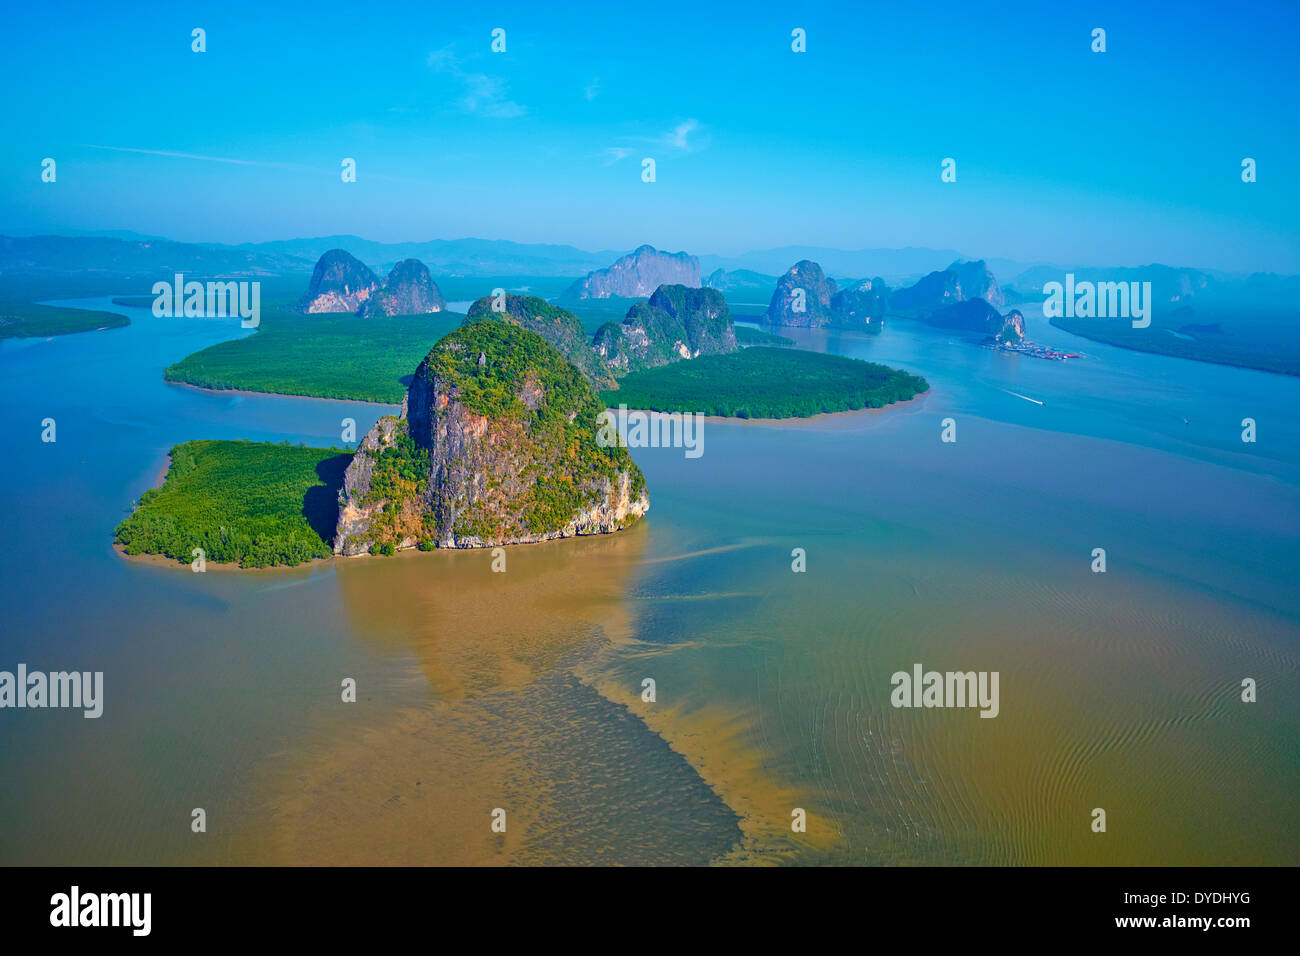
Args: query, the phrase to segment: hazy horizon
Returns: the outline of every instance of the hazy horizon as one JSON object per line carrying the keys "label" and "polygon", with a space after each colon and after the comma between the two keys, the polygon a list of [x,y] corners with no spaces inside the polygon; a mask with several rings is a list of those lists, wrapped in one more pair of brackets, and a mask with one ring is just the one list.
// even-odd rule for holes
{"label": "hazy horizon", "polygon": [[[486,16],[469,8],[289,4],[283,11],[236,3],[197,16],[157,4],[129,10],[16,9],[1,44],[12,78],[5,98],[11,133],[0,159],[0,232],[12,235],[127,230],[191,242],[233,244],[349,234],[392,243],[423,235],[480,236],[604,251],[641,245],[724,257],[787,246],[859,249],[950,248],[976,258],[1105,265],[1169,264],[1232,272],[1300,273],[1300,190],[1292,173],[1298,133],[1287,117],[1300,90],[1289,47],[1300,13],[1288,4],[1266,5],[1250,15],[1204,3],[1181,8],[1179,17],[1102,2],[1081,11],[1014,4],[993,13],[948,6],[903,11],[824,2],[772,13],[730,3],[708,8],[667,2],[645,12],[578,3],[563,13],[506,2]],[[1247,156],[1258,164],[1258,182],[1243,183],[1240,165]],[[940,182],[941,162],[956,159],[957,182]],[[341,182],[342,160],[356,160],[356,182]],[[1106,29],[1106,52],[1091,51],[1093,29]],[[806,30],[806,52],[791,51],[793,29]],[[205,29],[205,53],[191,51],[193,28]],[[57,181],[40,178],[45,157],[57,161]],[[657,162],[654,183],[640,179],[644,158]],[[505,53],[490,50],[497,28],[505,30]]]}
{"label": "hazy horizon", "polygon": [[[1287,277],[1300,273],[1220,269],[1193,262],[1153,261],[1127,262],[1052,262],[1044,260],[1024,261],[1004,256],[926,246],[841,248],[800,244],[788,244],[764,248],[743,248],[733,253],[655,246],[658,251],[674,254],[687,254],[701,260],[734,260],[786,251],[833,252],[843,255],[866,255],[876,253],[900,253],[933,254],[937,259],[947,257],[955,261],[984,261],[1000,268],[1010,263],[1022,269],[1049,268],[1096,270],[1105,268],[1132,269],[1163,267],[1196,270],[1222,278],[1241,279],[1258,273]],[[525,242],[507,237],[470,236],[384,239],[345,233],[284,236],[272,239],[235,241],[185,240],[172,236],[140,233],[129,230],[70,230],[55,233],[20,231],[0,235],[9,238],[35,238],[49,236],[60,238],[99,238],[141,242],[158,241],[231,248],[312,242],[327,239],[354,239],[366,243],[394,247],[435,243],[500,243],[570,250],[595,257],[609,256],[608,264],[648,243],[609,249],[584,248],[563,242]],[[738,262],[720,267],[728,271],[749,269],[774,277],[784,272],[784,268],[766,272],[753,266]],[[1001,280],[1013,281],[1019,273],[999,274]],[[827,268],[827,275],[847,274],[846,270]],[[712,266],[701,265],[702,274],[712,271]]]}

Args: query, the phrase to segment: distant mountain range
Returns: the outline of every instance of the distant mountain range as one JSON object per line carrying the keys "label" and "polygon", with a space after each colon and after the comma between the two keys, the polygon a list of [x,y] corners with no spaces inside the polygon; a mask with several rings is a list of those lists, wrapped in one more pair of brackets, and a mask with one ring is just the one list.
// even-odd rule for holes
{"label": "distant mountain range", "polygon": [[[235,245],[186,243],[116,231],[97,235],[0,237],[0,279],[22,276],[54,277],[64,274],[88,276],[166,277],[177,271],[195,275],[239,277],[310,275],[321,256],[331,249],[343,249],[382,272],[409,258],[424,262],[436,278],[467,276],[589,277],[574,289],[616,298],[634,286],[642,293],[666,282],[717,288],[725,293],[744,293],[751,301],[766,297],[794,262],[813,261],[843,285],[870,277],[900,288],[971,257],[954,251],[923,248],[846,250],[800,246],[749,252],[738,256],[665,254],[645,245],[633,251],[606,250],[590,252],[566,245],[520,243],[504,240],[464,239],[385,243],[344,235]],[[1300,278],[1262,274],[1248,276],[1158,265],[1112,268],[1023,263],[1007,259],[985,258],[986,267],[1017,294],[1037,296],[1045,281],[1060,281],[1067,270],[1079,277],[1121,281],[1142,277],[1154,282],[1158,299],[1170,300],[1183,291],[1199,298],[1241,295],[1291,303],[1300,289]],[[619,260],[629,260],[629,269],[615,268]]]}
{"label": "distant mountain range", "polygon": [[[464,239],[387,243],[344,235],[237,244],[185,243],[123,231],[105,231],[100,233],[64,236],[0,237],[0,270],[18,272],[93,271],[135,274],[178,270],[243,275],[295,272],[310,273],[323,253],[340,248],[383,271],[412,257],[426,263],[435,275],[498,276],[511,275],[580,277],[609,268],[613,262],[638,250],[585,251],[569,245],[520,243],[506,240]],[[956,259],[971,258],[954,251],[921,248],[845,250],[792,245],[730,257],[710,254],[696,256],[702,276],[721,270],[772,276],[772,282],[798,260],[819,261],[827,274],[841,278],[881,276],[894,285],[942,268]],[[1009,260],[989,259],[989,267],[999,275],[1015,275],[1029,266]]]}
{"label": "distant mountain range", "polygon": [[[954,260],[970,258],[957,251],[924,248],[843,250],[831,248],[806,246],[790,246],[769,250],[755,251],[732,257],[705,255],[699,257],[702,270],[708,273],[720,268],[728,271],[745,270],[779,277],[794,263],[807,260],[817,262],[827,275],[844,278],[880,276],[895,284],[945,267]],[[1018,270],[1002,269],[1009,274]]]}
{"label": "distant mountain range", "polygon": [[438,275],[479,275],[578,276],[603,268],[622,255],[621,251],[587,252],[568,245],[528,244],[504,240],[464,239],[392,243],[377,242],[350,235],[253,243],[230,247],[256,253],[294,257],[313,264],[327,251],[338,248],[345,249],[361,260],[374,263],[381,269],[389,268],[402,260],[419,259]]}
{"label": "distant mountain range", "polygon": [[31,274],[90,273],[128,277],[161,277],[174,272],[201,275],[249,276],[280,275],[291,272],[311,272],[315,262],[269,251],[255,252],[243,247],[215,246],[173,242],[169,240],[128,240],[105,237],[36,236],[19,238],[0,236],[0,275]]}

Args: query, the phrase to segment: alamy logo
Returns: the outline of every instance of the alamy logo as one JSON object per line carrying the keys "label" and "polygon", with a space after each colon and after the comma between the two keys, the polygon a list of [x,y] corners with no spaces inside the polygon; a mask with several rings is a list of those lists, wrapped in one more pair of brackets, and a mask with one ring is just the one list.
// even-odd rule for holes
{"label": "alamy logo", "polygon": [[16,673],[0,670],[0,708],[83,708],[83,716],[88,719],[101,717],[103,709],[103,672],[29,672],[25,663],[18,663]]}
{"label": "alamy logo", "polygon": [[1151,282],[1098,282],[1084,281],[1076,283],[1073,273],[1066,273],[1064,285],[1055,281],[1046,283],[1042,289],[1045,295],[1044,314],[1047,318],[1068,317],[1131,318],[1133,328],[1147,328],[1151,321]]}
{"label": "alamy logo", "polygon": [[68,893],[56,893],[51,898],[50,926],[58,927],[129,927],[136,937],[149,936],[151,929],[151,893],[81,893],[78,886],[73,885]]}
{"label": "alamy logo", "polygon": [[941,708],[965,707],[980,708],[980,718],[995,718],[999,712],[999,672],[923,672],[922,664],[916,663],[911,673],[903,671],[896,672],[890,677],[894,689],[891,694],[891,705],[896,708],[910,707]]}
{"label": "alamy logo", "polygon": [[685,458],[699,458],[703,453],[703,434],[704,414],[698,413],[629,411],[627,405],[619,405],[617,412],[608,408],[597,415],[597,442],[600,447],[657,447],[685,448]]}
{"label": "alamy logo", "polygon": [[153,313],[155,317],[240,317],[242,328],[257,328],[260,323],[260,281],[209,281],[205,283],[194,281],[185,282],[182,274],[177,273],[172,284],[162,281],[155,283],[151,291],[155,298]]}

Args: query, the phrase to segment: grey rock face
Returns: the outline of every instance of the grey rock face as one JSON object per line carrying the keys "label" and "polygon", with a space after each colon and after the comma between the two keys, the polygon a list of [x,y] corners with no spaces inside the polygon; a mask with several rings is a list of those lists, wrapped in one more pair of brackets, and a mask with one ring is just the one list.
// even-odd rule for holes
{"label": "grey rock face", "polygon": [[831,298],[831,324],[837,327],[878,334],[882,331],[889,293],[883,279],[877,278],[861,282],[851,287],[839,291]]}
{"label": "grey rock face", "polygon": [[998,308],[1005,304],[1004,296],[994,277],[983,260],[969,262],[955,262],[948,269],[930,273],[910,287],[898,290],[891,296],[889,304],[892,310],[915,317],[921,317],[956,303],[979,298]]}
{"label": "grey rock face", "polygon": [[455,330],[437,344],[415,373],[399,416],[382,416],[364,438],[345,473],[333,551],[344,556],[414,547],[471,548],[527,543],[621,530],[642,517],[650,506],[643,476],[625,448],[599,445],[597,415],[603,406],[578,371],[535,333],[507,323],[479,322]]}
{"label": "grey rock face", "polygon": [[666,284],[658,288],[647,303],[633,305],[622,323],[609,322],[600,327],[593,340],[592,347],[605,363],[619,374],[659,366],[705,354],[718,354],[737,350],[734,325],[725,299],[718,290]]}
{"label": "grey rock face", "polygon": [[767,321],[774,325],[815,328],[829,324],[832,320],[831,301],[838,291],[837,283],[825,276],[819,264],[808,260],[801,260],[780,278],[766,314]]}
{"label": "grey rock face", "polygon": [[362,306],[379,287],[378,277],[367,267],[345,250],[335,249],[327,252],[321,256],[316,265],[306,294],[299,304],[299,310],[306,313],[354,312]]}
{"label": "grey rock face", "polygon": [[568,299],[621,297],[628,298],[640,298],[650,296],[660,285],[673,284],[697,288],[701,286],[699,263],[696,258],[683,252],[675,253],[661,252],[648,245],[643,245],[607,268],[590,273],[586,278],[577,282],[565,292],[563,298]]}
{"label": "grey rock face", "polygon": [[423,314],[440,312],[446,308],[445,302],[427,267],[417,259],[406,259],[394,266],[381,289],[375,293],[362,305],[360,312],[361,316]]}

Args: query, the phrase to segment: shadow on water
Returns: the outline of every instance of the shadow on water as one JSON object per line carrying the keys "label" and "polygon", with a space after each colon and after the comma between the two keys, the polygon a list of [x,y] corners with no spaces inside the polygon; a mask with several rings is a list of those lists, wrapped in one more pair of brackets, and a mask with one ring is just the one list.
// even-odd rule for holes
{"label": "shadow on water", "polygon": [[332,543],[338,515],[338,497],[343,484],[345,471],[353,455],[345,453],[321,461],[316,468],[316,472],[322,483],[309,488],[304,496],[302,513],[315,532],[327,543]]}

